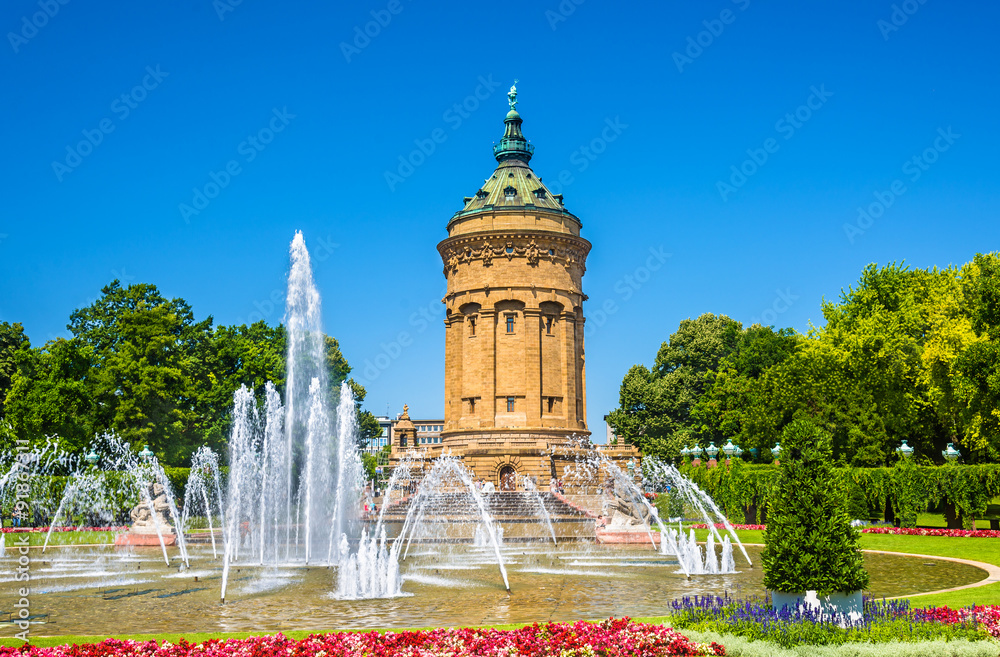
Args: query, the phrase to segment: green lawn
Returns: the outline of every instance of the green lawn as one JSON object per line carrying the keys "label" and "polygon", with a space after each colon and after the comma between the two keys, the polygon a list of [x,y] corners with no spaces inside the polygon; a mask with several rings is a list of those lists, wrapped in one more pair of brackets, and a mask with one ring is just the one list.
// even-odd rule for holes
{"label": "green lawn", "polygon": [[[116,534],[112,532],[78,531],[70,531],[68,532],[53,532],[49,541],[48,546],[69,545],[113,544]],[[46,532],[28,533],[31,547],[39,547],[45,544]],[[11,533],[6,535],[6,543],[9,547],[24,534]]]}
{"label": "green lawn", "polygon": [[[983,562],[1000,566],[1000,538],[966,538],[869,534],[862,534],[861,545],[863,549],[877,550],[959,558]],[[912,605],[921,607],[932,606],[946,606],[957,607],[975,604],[1000,604],[1000,584],[992,584],[987,586],[948,593],[915,597],[910,600]],[[751,530],[738,530],[737,534],[742,542],[760,544],[764,542],[763,531]],[[697,540],[705,540],[709,532],[705,529],[696,531]]]}

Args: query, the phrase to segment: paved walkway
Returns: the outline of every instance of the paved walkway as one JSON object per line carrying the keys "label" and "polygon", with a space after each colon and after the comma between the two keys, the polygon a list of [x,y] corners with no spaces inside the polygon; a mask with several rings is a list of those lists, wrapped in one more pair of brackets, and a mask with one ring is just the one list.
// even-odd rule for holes
{"label": "paved walkway", "polygon": [[[895,552],[878,550],[865,549],[861,550],[868,553],[921,558],[943,560],[974,566],[987,572],[988,576],[984,579],[977,582],[961,586],[944,589],[897,596],[886,598],[887,600],[911,598],[950,592],[979,587],[997,583],[1000,583],[1000,566],[978,561],[942,556]],[[764,544],[744,543],[744,546],[764,547]]]}

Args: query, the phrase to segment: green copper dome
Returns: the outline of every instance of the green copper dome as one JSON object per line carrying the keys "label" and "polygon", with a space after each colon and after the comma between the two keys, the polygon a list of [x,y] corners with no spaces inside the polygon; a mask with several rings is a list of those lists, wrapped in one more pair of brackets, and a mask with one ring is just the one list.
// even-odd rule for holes
{"label": "green copper dome", "polygon": [[477,212],[511,210],[544,211],[569,217],[579,224],[579,220],[565,208],[562,194],[553,194],[532,171],[529,164],[535,147],[527,141],[521,131],[522,118],[516,110],[516,87],[512,86],[508,94],[510,109],[505,118],[505,132],[503,138],[493,148],[498,165],[492,176],[486,179],[475,195],[463,198],[463,208],[454,215],[453,219]]}
{"label": "green copper dome", "polygon": [[530,161],[535,147],[527,141],[521,131],[522,118],[513,108],[505,119],[506,128],[505,133],[500,142],[493,147],[495,157],[499,163],[510,159],[522,160],[526,163]]}
{"label": "green copper dome", "polygon": [[516,110],[517,100],[516,79],[515,84],[511,86],[508,96],[510,110],[506,116],[505,121],[506,126],[505,133],[499,144],[495,144],[493,148],[495,156],[498,162],[514,159],[520,160],[526,163],[530,161],[534,148],[524,137],[521,131],[522,119]]}

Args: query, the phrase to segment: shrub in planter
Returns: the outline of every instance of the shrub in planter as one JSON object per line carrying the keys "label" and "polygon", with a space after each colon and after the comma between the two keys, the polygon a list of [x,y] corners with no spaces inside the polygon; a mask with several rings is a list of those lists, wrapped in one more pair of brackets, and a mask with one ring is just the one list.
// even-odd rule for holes
{"label": "shrub in planter", "polygon": [[861,533],[850,524],[847,492],[834,473],[830,436],[810,422],[797,419],[787,426],[780,437],[783,450],[780,473],[770,508],[763,555],[764,582],[776,604],[791,599],[805,600],[808,591],[812,600],[838,594],[848,594],[849,599],[839,604],[851,604],[855,597],[860,606],[860,591],[868,585],[869,579],[858,544]]}

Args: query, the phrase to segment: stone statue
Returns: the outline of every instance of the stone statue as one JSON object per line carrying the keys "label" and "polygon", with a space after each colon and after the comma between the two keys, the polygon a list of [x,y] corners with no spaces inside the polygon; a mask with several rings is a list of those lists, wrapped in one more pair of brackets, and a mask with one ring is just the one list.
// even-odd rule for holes
{"label": "stone statue", "polygon": [[617,480],[612,487],[607,485],[604,489],[606,493],[606,498],[602,507],[604,518],[612,518],[608,524],[608,528],[625,529],[638,526],[648,526],[652,520],[650,511],[647,505],[641,502],[633,503],[631,496]]}
{"label": "stone statue", "polygon": [[508,93],[509,104],[512,111],[516,111],[517,98],[517,94],[516,85],[519,80],[515,79],[514,83],[511,87]]}
{"label": "stone statue", "polygon": [[534,266],[538,264],[539,260],[539,256],[540,252],[538,247],[534,240],[532,240],[526,249],[526,254],[529,265]]}
{"label": "stone statue", "polygon": [[172,532],[168,517],[169,505],[164,487],[158,483],[154,483],[149,486],[148,492],[151,502],[143,501],[131,510],[130,515],[132,522],[130,533],[147,534],[156,533],[159,526],[159,532],[166,534]]}

